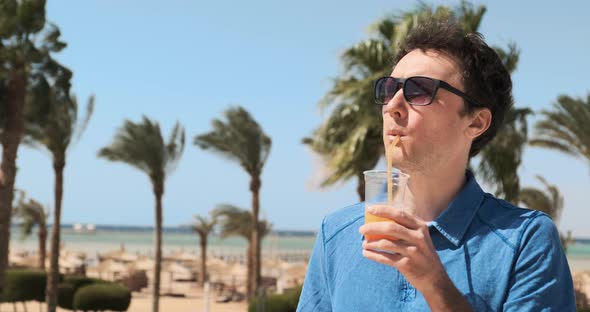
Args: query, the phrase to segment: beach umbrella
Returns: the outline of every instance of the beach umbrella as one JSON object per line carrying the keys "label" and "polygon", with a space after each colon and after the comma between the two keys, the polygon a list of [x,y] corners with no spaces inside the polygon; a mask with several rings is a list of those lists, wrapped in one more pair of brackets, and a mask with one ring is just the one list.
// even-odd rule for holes
{"label": "beach umbrella", "polygon": [[[587,301],[589,298],[590,300],[590,272],[586,271],[584,272],[577,272],[573,274],[573,280],[574,288],[581,294],[580,297],[585,297]],[[578,296],[577,294],[576,297]]]}
{"label": "beach umbrella", "polygon": [[11,253],[10,252],[8,260],[9,265],[20,265],[20,264],[25,258],[25,257],[19,254],[15,254]]}
{"label": "beach umbrella", "polygon": [[137,261],[139,257],[136,254],[130,253],[126,250],[124,246],[120,246],[122,247],[120,249],[104,253],[98,255],[99,259],[104,260],[115,260],[123,262],[132,262]]}
{"label": "beach umbrella", "polygon": [[210,276],[210,280],[218,280],[216,281],[222,280],[223,276],[227,274],[230,267],[225,261],[215,258],[211,258],[207,260],[207,271]]}
{"label": "beach umbrella", "polygon": [[187,251],[182,250],[177,252],[176,252],[165,258],[165,260],[175,261],[184,263],[191,262],[197,262],[200,258],[195,254],[187,252]]}
{"label": "beach umbrella", "polygon": [[237,263],[236,263],[232,265],[230,271],[229,269],[230,274],[235,275],[240,275],[245,274],[247,273],[247,269],[246,265]]}
{"label": "beach umbrella", "polygon": [[189,280],[193,278],[193,273],[190,269],[183,265],[175,262],[171,262],[165,264],[161,272],[168,272],[169,276],[169,283],[168,281],[169,289],[169,293],[173,292],[172,291],[172,283],[177,279]]}
{"label": "beach umbrella", "polygon": [[24,256],[20,255],[17,255],[9,257],[9,264],[12,266],[25,267],[30,268],[34,268],[38,267],[39,263],[39,259],[38,256],[34,255],[28,255]]}
{"label": "beach umbrella", "polygon": [[131,264],[134,269],[137,270],[149,271],[153,270],[154,266],[154,260],[150,258],[146,257],[141,257],[136,261]]}
{"label": "beach umbrella", "polygon": [[164,265],[163,271],[166,271],[172,273],[176,276],[191,277],[193,272],[186,266],[175,262],[171,262]]}
{"label": "beach umbrella", "polygon": [[85,263],[85,259],[86,259],[84,254],[74,253],[68,253],[70,254],[61,255],[60,257],[60,261],[68,261],[74,263],[78,263],[78,265],[82,265]]}
{"label": "beach umbrella", "polygon": [[279,277],[281,274],[284,266],[284,262],[277,258],[267,258],[269,259],[264,259],[262,264],[261,271],[261,276]]}
{"label": "beach umbrella", "polygon": [[304,279],[306,274],[307,266],[306,264],[299,263],[297,264],[292,264],[287,268],[284,271],[285,276],[287,276],[293,279]]}
{"label": "beach umbrella", "polygon": [[78,259],[74,258],[67,258],[65,259],[60,259],[59,262],[59,271],[64,273],[68,273],[73,272],[78,268],[84,264],[80,263]]}
{"label": "beach umbrella", "polygon": [[105,260],[101,262],[96,266],[96,269],[100,274],[105,273],[110,274],[113,280],[118,276],[122,275],[122,274],[127,272],[129,268],[125,265],[123,263],[112,260]]}

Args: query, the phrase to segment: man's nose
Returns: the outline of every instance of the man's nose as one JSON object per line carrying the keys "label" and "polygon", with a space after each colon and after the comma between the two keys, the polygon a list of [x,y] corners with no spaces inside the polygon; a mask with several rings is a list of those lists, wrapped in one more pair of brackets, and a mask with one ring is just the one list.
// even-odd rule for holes
{"label": "man's nose", "polygon": [[407,115],[407,104],[403,95],[403,90],[401,87],[395,94],[383,107],[383,113],[391,115],[395,119],[404,119]]}

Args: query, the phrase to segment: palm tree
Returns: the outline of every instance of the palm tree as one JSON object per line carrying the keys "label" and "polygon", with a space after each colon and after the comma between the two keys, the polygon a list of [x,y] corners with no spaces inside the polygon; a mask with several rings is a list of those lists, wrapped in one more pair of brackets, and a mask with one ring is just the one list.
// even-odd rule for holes
{"label": "palm tree", "polygon": [[31,117],[36,121],[27,124],[26,131],[27,137],[26,144],[48,151],[51,155],[55,177],[54,186],[54,209],[52,230],[50,260],[50,270],[48,277],[46,297],[49,311],[55,311],[57,306],[57,293],[59,278],[59,263],[61,219],[64,177],[63,173],[66,163],[68,148],[80,139],[87,126],[94,109],[94,96],[90,97],[87,104],[85,116],[79,116],[79,107],[76,97],[69,93],[71,73],[63,72],[57,78],[52,87],[46,83],[41,83],[34,87],[28,100],[32,103],[32,107],[41,107],[45,108],[37,111],[39,115]]}
{"label": "palm tree", "polygon": [[61,50],[67,45],[59,40],[60,33],[58,28],[54,25],[47,23],[45,19],[45,0],[7,0],[0,3],[0,90],[2,94],[0,98],[0,143],[3,147],[0,165],[0,228],[0,292],[3,288],[5,273],[8,263],[10,235],[10,224],[14,194],[14,185],[16,174],[16,160],[24,129],[26,111],[25,98],[30,85],[54,75],[56,71],[65,69],[51,58],[51,54]]}
{"label": "palm tree", "polygon": [[[531,187],[527,187],[520,190],[520,194],[519,199],[520,203],[525,205],[526,207],[544,212],[552,218],[555,224],[558,224],[564,205],[564,198],[557,186],[550,184],[541,176],[536,176],[537,180],[543,184],[544,190]],[[560,237],[563,248],[567,251],[567,247],[571,241],[571,231],[567,236],[560,234]]]}
{"label": "palm tree", "polygon": [[[501,197],[515,204],[519,203],[520,181],[517,170],[522,162],[522,156],[528,137],[528,127],[527,118],[534,113],[528,108],[519,108],[511,107],[507,112],[502,125],[498,130],[496,137],[483,148],[479,155],[479,159],[478,174],[490,185],[495,188],[495,195]],[[516,70],[520,54],[520,52],[515,43],[510,43],[507,51],[497,47],[495,49],[503,63],[509,73],[513,73]]]}
{"label": "palm tree", "polygon": [[493,140],[487,146],[483,148],[480,154],[478,170],[479,175],[491,185],[496,188],[495,195],[503,197],[507,201],[517,204],[519,200],[520,180],[517,171],[522,161],[522,154],[527,141],[528,129],[526,118],[533,112],[527,108],[511,108],[506,114],[504,123]]}
{"label": "palm tree", "polygon": [[136,123],[126,120],[123,125],[117,132],[112,143],[99,151],[98,156],[113,161],[125,163],[142,171],[147,174],[152,184],[155,201],[155,257],[154,280],[152,310],[157,312],[159,308],[160,277],[162,256],[162,199],[164,191],[166,177],[174,170],[183,153],[185,144],[185,132],[182,126],[177,121],[167,143],[164,140],[158,123],[143,116],[142,122]]}
{"label": "palm tree", "polygon": [[207,278],[206,263],[207,257],[207,249],[208,237],[213,231],[216,224],[215,217],[208,221],[205,217],[199,216],[195,216],[195,222],[192,227],[193,231],[199,235],[200,246],[201,254],[201,267],[199,281],[200,286],[203,287],[205,282]]}
{"label": "palm tree", "polygon": [[[252,228],[253,228],[252,223],[251,212],[249,211],[230,204],[220,204],[212,211],[212,215],[220,226],[219,232],[221,238],[226,238],[230,236],[239,236],[249,241],[251,236]],[[261,240],[270,233],[272,226],[270,223],[265,220],[259,220],[259,231]]]}
{"label": "palm tree", "polygon": [[370,27],[372,37],[356,44],[344,52],[341,58],[344,65],[344,77],[335,79],[332,88],[322,99],[319,104],[321,110],[332,108],[330,114],[318,129],[313,132],[311,137],[304,138],[302,142],[322,157],[329,172],[321,184],[322,188],[357,177],[357,191],[360,200],[364,201],[364,181],[363,172],[374,168],[384,153],[382,139],[381,114],[379,110],[372,102],[372,90],[374,81],[379,77],[389,75],[392,61],[399,54],[399,45],[413,28],[425,21],[435,18],[446,19],[454,17],[469,31],[477,29],[485,12],[485,6],[474,7],[465,1],[454,11],[447,6],[432,7],[421,3],[415,10],[384,18]]}
{"label": "palm tree", "polygon": [[[463,0],[455,10],[445,6],[432,7],[421,3],[415,10],[385,18],[371,27],[373,38],[360,42],[349,49],[342,55],[345,71],[344,77],[335,80],[333,87],[320,102],[320,109],[333,107],[330,115],[318,129],[309,137],[303,139],[303,143],[309,145],[314,152],[322,156],[329,173],[320,186],[325,187],[357,177],[357,192],[361,201],[364,201],[364,184],[363,171],[372,169],[379,161],[383,152],[381,128],[381,114],[372,102],[372,84],[376,78],[390,74],[391,60],[397,57],[399,45],[413,28],[426,20],[455,18],[464,28],[466,32],[477,31],[486,11],[485,5],[476,7]],[[505,129],[500,129],[498,134],[504,138],[496,142],[492,141],[481,154],[479,170],[484,179],[490,184],[496,187],[498,195],[503,194],[510,200],[518,195],[518,177],[516,170],[521,162],[522,149],[526,141],[526,117],[531,111],[527,109],[512,109],[508,114]],[[495,48],[510,73],[516,68],[519,52],[515,44],[510,43],[507,50]]]}
{"label": "palm tree", "polygon": [[31,235],[34,226],[38,226],[39,261],[38,265],[40,269],[45,270],[46,249],[47,231],[47,220],[49,216],[49,212],[40,203],[33,199],[25,200],[26,196],[23,191],[14,210],[14,215],[20,219],[22,232],[21,233],[22,238],[25,238]]}
{"label": "palm tree", "polygon": [[[251,242],[251,234],[253,230],[253,222],[252,213],[246,209],[244,209],[228,204],[220,204],[213,210],[212,215],[219,221],[217,221],[220,226],[220,236],[222,239],[231,236],[238,236],[243,238],[250,242]],[[269,234],[273,226],[265,220],[260,220],[258,223],[258,230],[260,237],[260,241]],[[252,257],[252,244],[248,244],[246,253],[248,261],[249,262]]]}
{"label": "palm tree", "polygon": [[397,47],[393,43],[397,38],[397,20],[387,18],[372,26],[375,37],[361,42],[346,50],[342,56],[345,70],[345,77],[334,80],[333,87],[323,98],[319,103],[321,111],[332,107],[331,114],[318,129],[313,132],[311,137],[304,138],[303,143],[307,145],[316,153],[322,156],[329,173],[320,186],[325,187],[356,177],[358,181],[357,191],[361,200],[364,200],[364,183],[363,172],[375,167],[381,157],[383,151],[380,121],[381,116],[375,105],[372,105],[372,91],[373,81],[379,77],[387,75],[391,64],[391,58],[397,54]]}
{"label": "palm tree", "polygon": [[590,166],[590,93],[585,100],[581,98],[573,98],[566,95],[562,95],[558,97],[551,110],[546,110],[541,112],[543,119],[537,122],[535,126],[536,136],[529,142],[533,146],[538,146],[556,150],[572,156],[584,159]]}
{"label": "palm tree", "polygon": [[536,176],[536,179],[542,183],[545,189],[543,190],[531,187],[521,188],[519,200],[522,204],[531,209],[542,211],[548,215],[557,223],[561,215],[563,208],[563,196],[557,186],[550,184],[541,176]]}
{"label": "palm tree", "polygon": [[[241,107],[227,109],[224,114],[226,121],[215,119],[212,122],[213,131],[194,137],[194,144],[205,150],[211,150],[233,161],[238,162],[250,177],[250,190],[252,194],[252,223],[257,224],[260,206],[259,201],[259,193],[261,185],[261,175],[272,145],[270,137],[266,135],[261,127],[245,109]],[[252,227],[250,244],[252,252],[248,267],[248,276],[247,295],[250,300],[260,284],[260,263],[261,253],[259,228]]]}

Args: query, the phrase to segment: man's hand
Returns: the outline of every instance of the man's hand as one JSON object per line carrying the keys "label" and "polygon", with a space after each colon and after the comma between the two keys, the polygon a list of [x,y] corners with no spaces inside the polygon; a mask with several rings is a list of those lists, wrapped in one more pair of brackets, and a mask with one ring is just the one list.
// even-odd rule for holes
{"label": "man's hand", "polygon": [[451,308],[455,311],[469,311],[469,306],[466,300],[455,287],[445,271],[432,242],[426,222],[413,214],[405,212],[400,209],[393,209],[387,206],[371,206],[368,212],[376,216],[390,219],[395,222],[374,222],[366,224],[360,227],[359,232],[363,235],[385,235],[391,237],[391,239],[364,240],[363,245],[363,255],[367,258],[398,269],[408,282],[421,292],[430,306],[433,310],[444,311],[446,307]]}

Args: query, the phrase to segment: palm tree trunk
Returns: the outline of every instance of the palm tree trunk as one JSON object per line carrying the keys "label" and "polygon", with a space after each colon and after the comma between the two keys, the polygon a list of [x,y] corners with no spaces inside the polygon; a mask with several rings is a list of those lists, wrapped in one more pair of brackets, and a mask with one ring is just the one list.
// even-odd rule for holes
{"label": "palm tree trunk", "polygon": [[63,190],[63,172],[65,165],[65,157],[62,155],[54,155],[54,164],[53,164],[55,176],[55,205],[52,230],[50,262],[50,270],[47,276],[47,283],[46,300],[48,308],[47,312],[55,312],[57,308],[57,296],[59,277],[59,265],[60,243],[61,210]]}
{"label": "palm tree trunk", "polygon": [[506,177],[502,177],[503,188],[505,195],[505,200],[514,204],[514,205],[518,205],[520,187],[518,174],[516,172],[512,172]]}
{"label": "palm tree trunk", "polygon": [[24,119],[23,114],[25,98],[26,82],[26,78],[22,71],[18,68],[11,72],[8,86],[6,111],[8,117],[4,125],[4,130],[0,139],[0,143],[2,146],[2,159],[0,165],[0,293],[4,287],[5,273],[8,266],[12,204],[14,193],[14,186],[16,174],[16,161],[18,150],[24,127]]}
{"label": "palm tree trunk", "polygon": [[207,236],[203,235],[202,234],[200,238],[201,258],[201,267],[199,281],[199,285],[204,288],[204,284],[207,276],[206,268],[207,250]]}
{"label": "palm tree trunk", "polygon": [[253,227],[251,241],[252,274],[250,278],[250,282],[251,284],[249,298],[254,298],[260,284],[260,266],[261,256],[260,235],[259,231],[260,229],[258,220],[259,212],[259,192],[261,185],[260,176],[253,176],[251,182],[250,189],[252,193],[252,207],[253,211],[252,215],[253,221]]}
{"label": "palm tree trunk", "polygon": [[247,273],[246,290],[246,294],[249,301],[252,297],[253,299],[252,292],[253,294],[252,288],[252,284],[251,282],[253,278],[253,262],[252,249],[252,245],[251,236],[247,246],[246,252],[247,258],[246,256]]}
{"label": "palm tree trunk", "polygon": [[162,206],[163,186],[163,182],[157,181],[154,186],[154,191],[156,199],[155,216],[156,227],[155,232],[155,240],[154,283],[152,294],[152,312],[159,312],[160,281],[161,268],[162,254],[162,227],[163,219]]}
{"label": "palm tree trunk", "polygon": [[360,202],[364,202],[365,200],[365,185],[364,174],[361,172],[360,171],[357,175],[358,183],[357,188],[357,192],[359,196]]}
{"label": "palm tree trunk", "polygon": [[47,229],[45,224],[41,224],[39,225],[40,227],[38,236],[39,244],[39,268],[43,270],[45,270],[46,248],[47,233]]}

